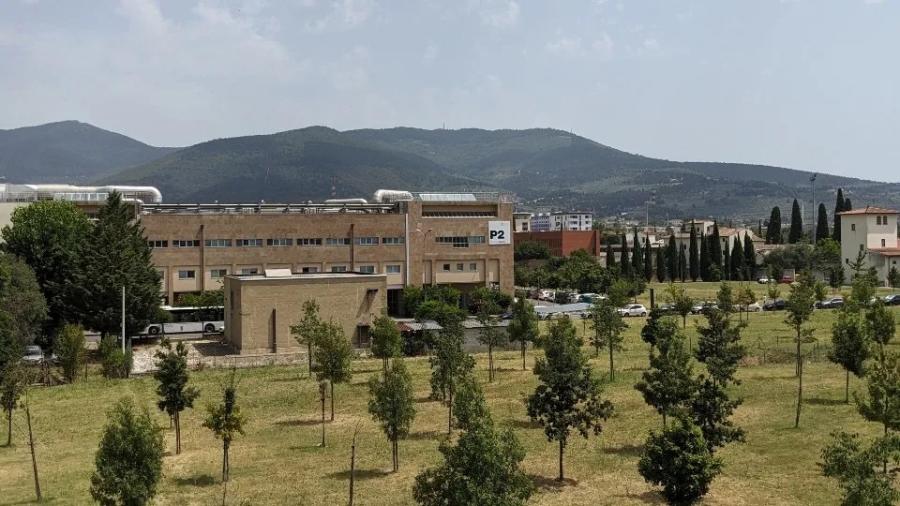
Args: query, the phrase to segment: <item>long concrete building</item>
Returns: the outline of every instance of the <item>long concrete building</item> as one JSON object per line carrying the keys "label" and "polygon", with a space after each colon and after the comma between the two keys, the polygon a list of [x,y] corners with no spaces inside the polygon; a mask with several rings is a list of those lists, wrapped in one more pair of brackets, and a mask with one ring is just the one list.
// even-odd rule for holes
{"label": "long concrete building", "polygon": [[329,200],[322,203],[290,204],[145,204],[140,207],[139,218],[153,252],[153,261],[162,276],[166,303],[174,303],[180,294],[219,289],[226,275],[260,275],[267,269],[289,269],[294,273],[354,272],[386,274],[387,306],[394,315],[400,306],[402,289],[407,286],[446,284],[454,286],[465,292],[479,286],[493,286],[507,293],[513,292],[512,196],[504,193],[443,193],[379,191],[371,203],[362,199]]}

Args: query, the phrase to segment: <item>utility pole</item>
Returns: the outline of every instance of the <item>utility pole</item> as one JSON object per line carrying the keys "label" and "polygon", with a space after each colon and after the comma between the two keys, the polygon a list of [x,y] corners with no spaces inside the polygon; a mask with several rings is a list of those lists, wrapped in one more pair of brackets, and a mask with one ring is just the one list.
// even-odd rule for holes
{"label": "utility pole", "polygon": [[32,462],[34,482],[37,502],[42,502],[42,496],[39,482],[39,478],[35,452],[34,440],[33,436],[27,390],[26,388],[25,397],[25,407],[27,424],[28,430],[29,444]]}
{"label": "utility pole", "polygon": [[816,236],[817,232],[817,220],[816,222],[817,214],[817,208],[815,198],[815,183],[817,175],[818,174],[814,173],[810,178],[812,193],[812,213],[811,230],[812,244],[815,245],[817,238]]}

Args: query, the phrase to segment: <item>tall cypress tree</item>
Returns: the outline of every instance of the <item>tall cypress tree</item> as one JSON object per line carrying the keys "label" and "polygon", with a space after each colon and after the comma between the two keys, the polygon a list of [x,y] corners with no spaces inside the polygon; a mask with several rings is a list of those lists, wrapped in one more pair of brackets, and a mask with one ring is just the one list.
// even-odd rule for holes
{"label": "tall cypress tree", "polygon": [[678,252],[674,235],[669,238],[666,254],[667,269],[668,279],[671,281],[675,281],[678,277]]}
{"label": "tall cypress tree", "polygon": [[632,274],[632,265],[629,253],[627,242],[627,236],[625,232],[621,236],[621,254],[620,258],[621,272],[624,278],[630,278]]}
{"label": "tall cypress tree", "polygon": [[837,192],[836,202],[835,204],[833,220],[833,232],[832,237],[839,242],[841,241],[841,222],[839,213],[845,210],[844,207],[845,203],[842,188],[839,188]]}
{"label": "tall cypress tree", "polygon": [[853,209],[852,204],[852,203],[849,197],[844,199],[844,211],[848,211]]}
{"label": "tall cypress tree", "polygon": [[798,201],[795,198],[792,205],[791,222],[788,240],[789,243],[794,244],[801,240],[803,233],[803,222],[802,215]]}
{"label": "tall cypress tree", "polygon": [[608,240],[605,247],[606,259],[606,267],[610,269],[616,267],[616,262],[614,253],[612,247],[612,245]]}
{"label": "tall cypress tree", "polygon": [[745,279],[752,280],[756,274],[756,258],[755,249],[751,238],[747,232],[744,237],[743,244],[744,263],[745,271]]}
{"label": "tall cypress tree", "polygon": [[653,272],[652,256],[652,252],[648,236],[645,236],[644,241],[644,276],[646,281],[649,282],[652,280]]}
{"label": "tall cypress tree", "polygon": [[730,241],[726,240],[725,246],[723,250],[723,255],[722,280],[728,280],[732,279],[731,260],[731,251],[728,246]]}
{"label": "tall cypress tree", "polygon": [[681,245],[678,257],[678,264],[679,274],[681,282],[685,282],[687,278],[688,273],[687,258],[686,249],[686,245],[682,244]]}
{"label": "tall cypress tree", "polygon": [[730,263],[731,275],[730,279],[739,281],[744,279],[744,255],[742,242],[739,237],[735,237],[735,238],[730,256]]}
{"label": "tall cypress tree", "polygon": [[690,279],[696,282],[700,274],[699,255],[696,231],[695,227],[692,224],[690,233],[689,254],[689,267]]}
{"label": "tall cypress tree", "polygon": [[780,208],[776,206],[772,208],[767,228],[765,239],[767,244],[782,244],[782,225]]}
{"label": "tall cypress tree", "polygon": [[659,247],[656,251],[656,258],[655,262],[656,274],[657,281],[661,283],[666,281],[666,276],[667,266],[666,262],[664,248]]}
{"label": "tall cypress tree", "polygon": [[705,233],[701,232],[700,241],[700,251],[699,255],[700,271],[700,278],[704,281],[710,281],[710,275],[709,268],[710,260],[708,243],[706,238]]}
{"label": "tall cypress tree", "polygon": [[643,249],[637,233],[637,228],[635,227],[633,231],[633,240],[632,263],[632,272],[635,277],[642,276],[643,270]]}
{"label": "tall cypress tree", "polygon": [[817,223],[816,234],[816,242],[818,242],[829,238],[829,228],[828,224],[827,213],[824,203],[820,203],[818,209]]}
{"label": "tall cypress tree", "polygon": [[724,273],[722,269],[723,265],[722,246],[717,222],[714,222],[713,229],[709,239],[710,266],[716,268],[720,274]]}

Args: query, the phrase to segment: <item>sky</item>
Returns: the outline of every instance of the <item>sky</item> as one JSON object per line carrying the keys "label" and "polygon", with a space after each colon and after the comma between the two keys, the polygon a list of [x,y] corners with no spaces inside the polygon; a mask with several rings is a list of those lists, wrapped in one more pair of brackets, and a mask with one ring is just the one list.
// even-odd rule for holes
{"label": "sky", "polygon": [[630,152],[669,159],[761,163],[893,182],[900,181],[900,0],[573,0],[540,2],[525,0],[4,0],[0,6],[0,129],[73,119],[116,131],[154,145],[183,146],[215,138],[268,133],[314,125],[345,129],[405,126],[428,128],[560,128]]}

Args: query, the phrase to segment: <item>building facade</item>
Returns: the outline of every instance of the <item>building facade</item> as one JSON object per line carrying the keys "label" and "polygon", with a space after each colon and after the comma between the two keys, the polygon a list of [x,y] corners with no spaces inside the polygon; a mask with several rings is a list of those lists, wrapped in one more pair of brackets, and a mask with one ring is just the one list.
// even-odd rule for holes
{"label": "building facade", "polygon": [[845,271],[845,281],[852,282],[853,274],[852,265],[861,254],[865,267],[873,267],[876,271],[881,284],[886,285],[891,268],[900,269],[900,239],[898,239],[898,211],[889,209],[868,206],[839,213],[841,217],[841,256]]}
{"label": "building facade", "polygon": [[514,237],[516,243],[529,241],[543,244],[549,249],[552,256],[568,257],[573,251],[584,250],[593,256],[601,257],[601,239],[599,230],[590,230],[588,231],[558,231],[536,232],[517,232]]}
{"label": "building facade", "polygon": [[405,193],[410,197],[399,201],[367,202],[361,199],[297,205],[255,204],[213,204],[205,205],[159,204],[142,206],[139,217],[149,244],[153,249],[153,262],[162,276],[165,299],[172,304],[180,294],[218,289],[227,275],[260,275],[267,269],[287,269],[296,274],[355,272],[386,275],[387,305],[393,314],[399,308],[401,291],[406,286],[449,284],[465,292],[479,286],[493,286],[508,293],[513,291],[512,200],[510,195],[495,193]]}
{"label": "building facade", "polygon": [[[531,231],[536,232],[559,231],[590,231],[593,227],[593,214],[585,212],[576,212],[543,213],[536,213],[531,215]],[[528,231],[517,228],[516,231]]]}

